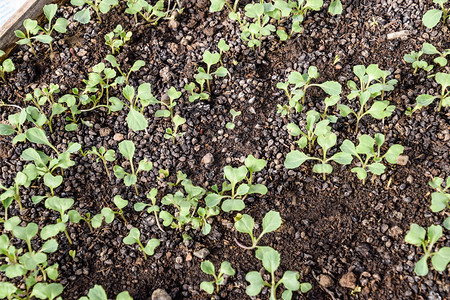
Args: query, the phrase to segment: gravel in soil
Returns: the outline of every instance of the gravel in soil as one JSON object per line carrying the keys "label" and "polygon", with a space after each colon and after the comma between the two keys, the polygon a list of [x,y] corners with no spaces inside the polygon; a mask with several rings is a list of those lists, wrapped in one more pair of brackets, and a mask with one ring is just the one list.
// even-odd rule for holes
{"label": "gravel in soil", "polygon": [[[440,49],[450,48],[450,37],[447,26],[428,30],[421,24],[421,17],[430,6],[428,1],[397,0],[367,1],[345,1],[343,15],[331,16],[324,10],[309,13],[302,33],[283,43],[273,36],[265,39],[260,53],[246,47],[240,39],[240,29],[227,18],[225,12],[213,14],[208,12],[209,1],[185,1],[185,11],[174,20],[161,22],[158,26],[138,25],[124,11],[124,5],[111,11],[105,24],[91,22],[87,27],[72,21],[75,8],[63,5],[58,14],[71,20],[67,34],[56,38],[53,61],[46,46],[37,46],[38,57],[34,57],[25,47],[18,47],[12,57],[17,69],[0,88],[0,98],[7,102],[23,106],[23,97],[34,88],[51,83],[60,85],[62,95],[82,85],[91,67],[101,61],[110,51],[103,38],[119,24],[133,32],[132,39],[117,58],[127,69],[139,58],[147,65],[130,77],[130,84],[151,83],[154,94],[159,100],[171,86],[181,91],[187,82],[192,81],[205,50],[217,50],[217,42],[223,37],[232,48],[224,55],[223,60],[232,78],[214,79],[210,101],[189,103],[185,91],[175,111],[188,120],[181,130],[187,133],[175,145],[163,138],[166,121],[153,117],[156,106],[144,110],[150,125],[146,132],[132,132],[127,128],[124,115],[99,110],[82,116],[94,126],[81,126],[77,132],[64,132],[65,121],[58,118],[48,139],[61,150],[70,142],[79,142],[85,150],[94,146],[115,149],[121,140],[130,139],[136,143],[136,162],[146,157],[154,163],[154,169],[139,179],[139,197],[119,179],[107,178],[102,165],[88,157],[74,155],[76,165],[65,172],[63,185],[55,191],[59,196],[75,198],[78,211],[97,213],[104,207],[111,206],[113,196],[119,194],[132,203],[124,210],[128,225],[119,219],[92,232],[83,224],[68,226],[73,246],[61,234],[59,251],[49,259],[60,264],[60,281],[65,287],[64,298],[75,299],[85,294],[94,284],[101,284],[110,296],[127,289],[135,299],[149,299],[155,289],[162,288],[174,299],[206,299],[210,297],[199,289],[200,282],[210,278],[200,271],[200,261],[209,258],[216,266],[227,259],[236,270],[236,276],[228,278],[219,295],[222,299],[245,299],[245,273],[262,268],[253,252],[239,248],[234,241],[233,214],[223,214],[213,219],[211,233],[206,237],[196,230],[185,228],[192,240],[183,241],[182,232],[166,228],[165,233],[158,230],[153,214],[137,213],[131,208],[133,203],[145,201],[144,192],[158,186],[161,195],[174,190],[158,178],[159,168],[170,169],[172,182],[176,171],[183,171],[197,185],[208,188],[223,181],[223,166],[240,166],[249,153],[268,161],[267,167],[256,175],[256,182],[266,184],[269,191],[264,197],[248,197],[245,212],[260,223],[266,211],[275,210],[281,213],[284,225],[276,232],[265,236],[261,242],[278,250],[282,257],[280,269],[300,271],[301,280],[312,283],[313,289],[305,295],[295,295],[294,299],[446,299],[450,293],[448,272],[431,272],[425,278],[414,276],[413,269],[418,256],[416,247],[406,244],[403,239],[412,221],[426,227],[441,221],[442,217],[429,211],[431,177],[449,175],[450,126],[448,108],[437,114],[433,105],[406,118],[404,110],[414,104],[416,95],[437,89],[423,73],[412,75],[412,68],[403,61],[403,56],[428,41]],[[275,83],[285,80],[291,71],[305,72],[310,65],[317,66],[320,73],[319,81],[335,80],[343,85],[354,76],[352,71],[353,65],[374,63],[392,72],[399,84],[386,97],[398,107],[392,116],[383,123],[367,117],[360,125],[360,134],[384,133],[388,144],[398,143],[405,147],[406,165],[395,165],[382,176],[362,184],[348,168],[335,165],[335,172],[324,182],[308,163],[295,170],[286,170],[282,164],[293,142],[286,129],[287,120],[276,113],[277,105],[287,101]],[[19,155],[30,145],[20,144],[12,146],[10,138],[0,137],[0,180],[8,186],[24,164]],[[45,194],[44,185],[39,185],[23,192],[25,211],[10,208],[10,214],[43,225],[56,222],[58,215],[30,201],[32,196]],[[146,261],[137,248],[122,244],[132,225],[139,228],[145,240],[156,237],[162,241],[155,254]],[[347,138],[355,141],[353,120],[341,118],[333,127],[340,142]],[[312,88],[307,95],[307,106],[322,111],[325,93]],[[234,130],[227,130],[224,125],[231,120],[230,107],[241,112]],[[407,38],[388,40],[387,34],[407,30]],[[0,108],[0,120],[6,121],[11,109]],[[75,260],[68,255],[70,249],[78,251]],[[303,113],[290,119],[297,122],[305,118]],[[268,291],[264,289],[260,298],[268,300]],[[448,236],[438,246],[450,245]],[[350,296],[355,287],[362,287],[360,292]],[[116,164],[127,165],[121,157]],[[340,61],[333,65],[336,55]]]}

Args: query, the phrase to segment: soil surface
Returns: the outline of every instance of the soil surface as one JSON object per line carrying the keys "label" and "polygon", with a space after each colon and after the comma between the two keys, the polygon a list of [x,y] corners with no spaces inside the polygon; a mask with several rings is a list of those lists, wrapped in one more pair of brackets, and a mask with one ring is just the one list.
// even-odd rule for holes
{"label": "soil surface", "polygon": [[[440,52],[450,47],[449,28],[440,25],[431,30],[424,27],[420,20],[432,1],[395,0],[345,1],[343,15],[333,16],[327,13],[327,3],[320,12],[308,12],[303,32],[284,42],[273,36],[263,40],[261,52],[250,49],[240,39],[240,26],[227,18],[227,12],[209,13],[209,1],[184,1],[184,11],[173,21],[165,20],[156,26],[138,24],[125,11],[125,3],[113,9],[102,24],[93,21],[85,26],[72,20],[76,9],[69,5],[61,7],[57,14],[71,20],[67,34],[56,36],[53,55],[47,46],[37,45],[37,58],[24,46],[17,47],[11,56],[17,68],[0,87],[0,100],[25,107],[24,96],[35,88],[53,83],[59,85],[63,95],[83,86],[91,67],[103,60],[110,50],[103,38],[119,24],[133,32],[132,38],[117,58],[126,71],[138,58],[147,64],[130,77],[130,84],[136,87],[145,81],[151,84],[153,93],[159,100],[172,86],[183,93],[175,111],[187,120],[181,131],[187,133],[175,143],[163,138],[168,121],[153,117],[158,106],[150,106],[144,111],[150,125],[146,132],[132,132],[125,123],[125,113],[110,113],[101,109],[84,113],[82,117],[91,127],[83,125],[75,132],[66,132],[64,117],[53,121],[54,133],[48,132],[48,139],[62,151],[69,142],[79,142],[84,149],[103,146],[114,150],[121,139],[132,139],[136,145],[136,161],[146,158],[154,163],[153,171],[144,173],[138,181],[139,196],[116,177],[108,179],[101,163],[77,153],[72,158],[77,164],[64,172],[64,184],[55,191],[57,195],[75,199],[74,208],[82,212],[99,213],[103,207],[112,207],[112,198],[119,194],[131,202],[124,210],[127,225],[119,218],[91,233],[85,223],[68,225],[73,245],[60,233],[58,251],[49,256],[51,263],[58,262],[60,267],[59,282],[65,286],[63,299],[78,299],[96,284],[102,285],[110,297],[126,289],[136,299],[150,299],[153,291],[159,288],[166,290],[173,299],[207,299],[211,297],[199,288],[200,282],[212,279],[200,270],[201,259],[193,253],[206,247],[216,268],[227,259],[236,270],[236,275],[227,279],[218,296],[223,299],[247,299],[245,274],[263,267],[252,250],[243,250],[233,241],[236,236],[243,243],[250,242],[233,228],[234,212],[211,218],[212,232],[205,237],[199,230],[187,228],[183,231],[167,228],[161,233],[152,214],[134,212],[133,203],[146,201],[145,193],[155,186],[159,188],[158,199],[177,190],[166,183],[176,181],[176,171],[183,171],[195,185],[208,189],[223,182],[223,166],[238,167],[249,154],[268,160],[266,168],[256,174],[256,181],[269,187],[267,196],[247,198],[244,213],[251,215],[259,225],[268,210],[279,211],[283,220],[282,228],[263,237],[260,243],[274,248],[281,253],[281,264],[276,276],[287,270],[299,271],[301,282],[310,282],[314,288],[304,295],[295,293],[294,299],[447,299],[450,292],[449,271],[441,272],[431,271],[427,277],[414,276],[414,265],[420,256],[420,248],[404,243],[404,237],[413,222],[423,226],[441,223],[446,214],[431,213],[429,180],[436,176],[443,178],[450,175],[450,141],[449,108],[436,113],[437,102],[407,118],[405,109],[414,105],[416,96],[425,93],[436,94],[438,87],[422,70],[414,74],[410,64],[403,62],[403,54],[420,50],[424,42],[432,43]],[[358,134],[384,133],[387,145],[402,144],[408,159],[406,165],[390,165],[384,175],[368,179],[364,186],[350,170],[350,166],[333,165],[335,170],[325,181],[312,171],[312,164],[308,162],[294,170],[287,170],[283,164],[286,155],[295,144],[285,128],[288,122],[304,123],[306,110],[313,108],[323,112],[325,93],[316,88],[308,89],[305,112],[284,118],[277,114],[277,104],[288,103],[284,93],[275,86],[294,70],[304,73],[309,66],[315,65],[321,73],[318,82],[336,80],[344,87],[341,103],[353,105],[346,97],[348,80],[354,80],[353,65],[378,64],[381,69],[391,71],[398,84],[385,98],[397,107],[392,116],[382,123],[368,116],[361,121]],[[190,103],[183,85],[193,81],[205,50],[218,51],[217,44],[223,37],[232,48],[222,58],[232,77],[214,79],[209,101]],[[32,205],[31,196],[49,192],[41,181],[22,191],[23,212],[13,205],[9,212],[27,222],[36,222],[41,226],[57,222],[58,214],[45,208],[43,203]],[[0,181],[7,186],[13,184],[15,174],[26,164],[20,157],[23,150],[31,146],[49,152],[47,148],[25,143],[12,145],[10,137],[0,137]],[[140,229],[143,241],[158,237],[162,244],[146,262],[137,247],[125,245],[122,241],[132,226]],[[346,138],[358,143],[354,133],[355,119],[340,118],[332,127],[338,138],[338,144]],[[230,108],[241,111],[234,130],[225,129],[225,124],[231,120]],[[0,121],[6,122],[13,109],[0,106]],[[386,34],[407,30],[406,38],[388,39]],[[158,170],[163,168],[171,171],[168,179],[160,180]],[[438,243],[438,247],[450,245],[448,232]],[[202,160],[208,153],[213,155],[213,163],[206,165]],[[129,165],[120,154],[113,164]],[[258,298],[268,300],[269,292],[265,288]],[[77,250],[75,260],[69,256],[69,250]],[[192,239],[183,242],[183,233],[187,233]],[[241,1],[238,7],[242,10],[247,1]],[[335,107],[328,113],[338,115]],[[317,148],[311,154],[321,156]],[[120,97],[118,90],[111,94]]]}

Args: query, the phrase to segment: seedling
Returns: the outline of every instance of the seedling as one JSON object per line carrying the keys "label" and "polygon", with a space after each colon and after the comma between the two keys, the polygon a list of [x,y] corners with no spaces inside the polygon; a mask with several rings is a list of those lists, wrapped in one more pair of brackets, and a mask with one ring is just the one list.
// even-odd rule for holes
{"label": "seedling", "polygon": [[450,49],[447,49],[442,52],[438,51],[433,45],[428,43],[424,43],[422,47],[423,54],[424,53],[430,55],[439,55],[439,56],[433,59],[433,62],[440,65],[442,67],[446,66],[448,61],[447,62],[446,56],[449,55],[450,55]]}
{"label": "seedling", "polygon": [[211,4],[209,10],[211,12],[217,12],[222,10],[225,5],[230,9],[229,18],[232,20],[237,20],[241,26],[242,28],[243,22],[242,24],[240,12],[237,11],[237,7],[239,2],[239,0],[234,0],[234,4],[232,6],[231,3],[227,0],[211,0]]}
{"label": "seedling", "polygon": [[416,103],[414,108],[408,108],[406,114],[410,116],[416,111],[420,109],[433,103],[435,99],[440,99],[439,104],[435,111],[441,111],[442,107],[446,107],[450,106],[450,89],[448,89],[450,86],[450,74],[446,73],[442,73],[438,72],[440,73],[436,73],[434,78],[437,83],[441,86],[441,95],[435,96],[429,94],[425,94],[419,95],[416,99]]}
{"label": "seedling", "polygon": [[431,256],[431,262],[435,270],[441,272],[445,271],[447,265],[450,261],[450,247],[443,247],[433,253],[434,244],[442,237],[442,227],[438,225],[432,225],[428,227],[427,232],[422,226],[412,223],[409,231],[405,237],[405,241],[408,243],[419,247],[422,246],[424,254],[420,260],[416,264],[414,270],[418,276],[425,276],[429,273],[428,264],[428,260]]}
{"label": "seedling", "polygon": [[109,170],[106,161],[111,162],[115,161],[115,151],[110,149],[106,150],[103,146],[98,149],[94,146],[93,145],[92,149],[83,153],[82,152],[83,156],[92,155],[96,155],[97,157],[96,161],[101,160],[103,164],[108,177],[109,179],[110,177],[111,179]]}
{"label": "seedling", "polygon": [[304,132],[294,123],[290,123],[286,126],[289,134],[294,137],[301,136],[297,143],[303,150],[308,144],[309,152],[311,152],[315,142],[318,136],[325,135],[326,133],[331,131],[331,127],[327,126],[331,122],[328,120],[323,120],[319,121],[320,115],[317,111],[313,110],[307,111],[306,128],[305,126],[306,131]]}
{"label": "seedling", "polygon": [[221,39],[218,44],[218,47],[220,51],[220,63],[222,67],[223,65],[222,59],[222,55],[225,51],[226,52],[230,50],[230,46],[224,41],[226,40]]}
{"label": "seedling", "polygon": [[222,262],[220,268],[219,272],[216,276],[215,272],[215,268],[211,261],[207,260],[201,263],[201,270],[205,273],[214,277],[214,281],[205,281],[201,282],[200,287],[209,294],[213,294],[215,285],[215,292],[218,293],[221,285],[225,283],[224,275],[233,276],[235,275],[235,270],[231,266],[231,264],[227,261]]}
{"label": "seedling", "polygon": [[211,73],[211,67],[218,63],[221,58],[221,54],[216,52],[212,53],[210,51],[206,50],[203,55],[203,61],[207,66],[206,71],[203,67],[199,67],[198,70],[199,73],[194,77],[201,88],[200,91],[202,94],[204,87],[204,83],[206,80],[208,90],[211,94],[210,82],[213,78],[212,75],[215,75],[219,77],[224,77],[228,74],[228,70],[222,66],[218,67],[215,71]]}
{"label": "seedling", "polygon": [[432,28],[436,26],[442,18],[442,24],[445,25],[447,21],[447,19],[449,15],[450,9],[446,9],[443,4],[448,2],[448,0],[433,0],[433,3],[438,4],[439,4],[440,8],[441,9],[431,9],[426,12],[422,18],[422,21],[427,28]]}
{"label": "seedling", "polygon": [[233,130],[235,127],[235,123],[234,125],[235,119],[235,118],[241,115],[241,111],[235,111],[234,109],[230,109],[230,113],[232,116],[232,121],[227,123],[226,126],[227,129]]}
{"label": "seedling", "polygon": [[283,284],[286,289],[282,295],[282,299],[291,299],[293,292],[299,290],[303,293],[307,292],[313,287],[308,283],[301,283],[300,285],[299,278],[300,276],[298,272],[290,271],[285,271],[281,279],[277,282],[275,277],[275,273],[280,264],[280,255],[277,251],[270,247],[260,247],[257,252],[257,257],[261,260],[265,270],[270,273],[270,283],[264,280],[259,271],[252,271],[246,274],[246,280],[251,284],[245,289],[248,296],[257,296],[265,285],[270,288],[270,300],[276,300],[276,291],[280,284]]}
{"label": "seedling", "polygon": [[434,177],[432,181],[429,182],[429,185],[437,191],[431,194],[432,202],[430,208],[433,212],[439,212],[445,209],[445,208],[449,208],[450,210],[450,193],[448,193],[448,192],[450,188],[450,175],[446,180],[445,187],[442,187],[443,181],[443,179],[438,177]]}
{"label": "seedling", "polygon": [[252,242],[251,246],[243,246],[235,237],[235,242],[241,247],[245,249],[253,249],[258,247],[258,243],[263,236],[268,233],[277,230],[281,226],[282,220],[279,213],[280,212],[270,211],[264,216],[262,224],[263,229],[258,237],[253,236],[255,226],[254,219],[250,215],[246,214],[242,215],[242,216],[235,224],[236,230],[242,233],[246,233],[250,235],[251,241]]}
{"label": "seedling", "polygon": [[[53,53],[52,43],[53,39],[51,35],[54,30],[60,33],[66,33],[69,22],[66,18],[60,18],[56,19],[55,23],[52,24],[53,19],[55,16],[58,8],[57,4],[48,4],[43,7],[44,14],[48,20],[48,24],[43,27],[38,27],[46,34],[41,36],[39,41],[49,44],[51,50]],[[45,41],[41,40],[45,37]]]}
{"label": "seedling", "polygon": [[137,14],[141,15],[145,20],[153,25],[156,25],[160,19],[167,16],[169,12],[164,12],[164,0],[159,0],[153,5],[149,4],[146,0],[130,0],[126,2],[128,7],[125,11],[126,13],[134,15],[137,23]]}
{"label": "seedling", "polygon": [[[14,64],[12,60],[8,58],[9,59],[5,59],[0,66],[0,76],[5,83],[6,81],[6,73],[9,73],[15,70],[15,68]],[[0,51],[0,58],[5,55],[5,52],[1,50]]]}
{"label": "seedling", "polygon": [[74,202],[74,200],[70,198],[62,198],[55,196],[53,196],[48,198],[45,202],[45,206],[47,209],[51,209],[56,211],[60,213],[60,217],[57,221],[57,223],[60,223],[58,227],[58,228],[62,228],[58,231],[64,231],[65,234],[70,244],[72,244],[72,241],[67,231],[66,224],[69,219],[69,217],[67,213],[66,215],[66,211],[72,207]]}
{"label": "seedling", "polygon": [[121,166],[116,165],[113,167],[114,173],[117,178],[123,179],[126,186],[134,185],[136,193],[136,195],[140,195],[137,188],[137,176],[140,171],[149,171],[153,169],[153,164],[145,158],[139,162],[137,170],[135,172],[135,168],[133,159],[135,152],[135,146],[133,142],[129,140],[125,140],[120,142],[118,146],[119,147],[119,151],[127,160],[128,158],[131,168],[131,173],[127,173]]}
{"label": "seedling", "polygon": [[[326,93],[331,96],[340,96],[342,88],[338,82],[332,81],[327,81],[323,83],[319,84],[313,84],[309,82],[313,79],[317,79],[319,75],[317,68],[314,66],[310,66],[307,73],[301,74],[296,71],[291,72],[288,77],[288,82],[281,82],[277,83],[277,88],[282,89],[285,93],[289,100],[288,105],[283,105],[285,106],[278,105],[278,112],[283,116],[289,115],[291,109],[294,108],[296,112],[301,112],[303,109],[303,104],[305,103],[306,91],[309,87],[313,87],[314,86],[319,87]],[[295,85],[291,88],[290,85]]]}
{"label": "seedling", "polygon": [[287,154],[284,164],[287,169],[294,169],[298,167],[308,160],[316,160],[320,162],[314,165],[313,172],[323,174],[323,179],[326,180],[326,174],[332,173],[333,169],[332,165],[328,162],[334,161],[342,165],[347,165],[351,163],[353,159],[352,155],[348,153],[343,152],[339,152],[328,158],[327,159],[327,154],[328,150],[335,146],[337,141],[337,137],[333,132],[328,132],[324,135],[322,135],[317,138],[317,142],[322,149],[323,154],[323,158],[319,158],[307,156],[306,154],[297,150],[293,150]]}
{"label": "seedling", "polygon": [[116,27],[113,31],[105,35],[105,44],[110,46],[111,48],[111,54],[113,55],[117,53],[119,53],[120,49],[131,39],[132,33],[131,31],[125,32],[120,24],[116,26]]}
{"label": "seedling", "polygon": [[[398,156],[403,153],[404,147],[396,144],[391,146],[384,155],[381,155],[380,150],[385,141],[385,137],[383,134],[377,133],[374,138],[368,135],[362,135],[358,138],[359,142],[358,146],[356,146],[349,140],[345,140],[340,147],[341,151],[350,154],[359,160],[360,166],[352,168],[350,172],[356,173],[358,178],[365,184],[365,180],[367,176],[368,171],[376,175],[380,175],[384,173],[386,167],[380,162],[384,159],[392,164],[396,164]],[[378,148],[374,149],[374,143],[375,143]],[[369,163],[372,159],[373,163]],[[362,157],[364,155],[364,160]]]}
{"label": "seedling", "polygon": [[127,224],[127,220],[125,219],[124,214],[122,209],[126,207],[128,204],[128,200],[123,199],[120,195],[116,195],[113,200],[114,203],[117,209],[117,211],[115,211],[108,207],[104,207],[101,211],[101,213],[104,217],[105,218],[105,222],[109,224],[114,220],[116,214],[120,216],[126,225]]}
{"label": "seedling", "polygon": [[[93,218],[89,212],[85,213],[85,215],[83,216],[76,210],[71,210],[66,214],[68,214],[70,222],[77,224],[82,220],[87,224],[91,232],[95,231],[93,229],[92,220],[93,220],[95,216]],[[100,225],[96,227],[96,228],[100,226]]]}
{"label": "seedling", "polygon": [[36,20],[26,19],[23,23],[24,29],[25,27],[25,33],[20,30],[15,30],[15,34],[19,39],[16,43],[20,45],[27,45],[31,48],[32,52],[35,56],[37,55],[35,50],[32,44],[32,39],[37,39],[37,40],[41,39],[41,41],[46,42],[47,42],[52,38],[48,36],[47,35],[43,36],[43,40],[37,35],[39,31],[39,28],[38,23]]}
{"label": "seedling", "polygon": [[264,15],[264,11],[265,9],[263,3],[253,3],[245,5],[245,14],[248,18],[253,19],[257,19],[253,22],[249,22],[245,23],[242,27],[242,31],[241,38],[243,41],[247,41],[248,47],[252,48],[257,45],[260,53],[261,47],[262,37],[269,35],[276,30],[275,25],[269,24],[270,18],[268,15]]}
{"label": "seedling", "polygon": [[[221,209],[226,212],[235,211],[242,211],[245,207],[244,198],[251,194],[256,194],[265,195],[267,192],[267,188],[262,184],[252,184],[253,176],[254,172],[261,171],[265,166],[267,162],[262,159],[256,159],[253,155],[249,155],[245,160],[245,165],[238,168],[234,168],[230,166],[224,166],[224,178],[229,181],[222,184],[222,191],[219,192],[218,188],[215,184],[212,188],[214,190],[206,196],[205,201],[207,207],[215,207],[223,200],[224,200],[221,205]],[[246,179],[246,183],[242,182]]]}
{"label": "seedling", "polygon": [[[109,12],[114,6],[118,5],[118,0],[71,0],[71,4],[75,6],[83,6],[87,4],[94,10],[98,18],[100,23],[102,23],[102,19],[100,13],[105,14]],[[89,23],[91,19],[90,14],[89,8],[78,11],[74,16],[74,20],[75,20],[83,24]]]}
{"label": "seedling", "polygon": [[[389,101],[374,101],[371,107],[368,109],[368,103],[370,99],[373,99],[382,94],[382,90],[387,91],[392,90],[397,81],[391,81],[385,82],[386,72],[378,68],[378,65],[372,64],[367,67],[367,68],[362,65],[358,65],[353,68],[354,73],[358,78],[360,82],[359,88],[353,80],[348,81],[348,86],[351,90],[351,92],[347,97],[347,99],[351,100],[357,97],[359,98],[360,107],[359,111],[356,112],[346,105],[338,104],[338,108],[342,116],[346,117],[350,114],[354,114],[356,118],[356,133],[357,133],[360,120],[366,115],[370,115],[376,119],[381,120],[392,115],[392,114],[395,109],[395,105],[390,105]],[[371,84],[374,80],[378,83]]]}
{"label": "seedling", "polygon": [[147,198],[151,200],[151,204],[140,202],[134,204],[134,210],[139,212],[147,208],[147,213],[153,213],[155,217],[156,222],[159,229],[164,232],[159,221],[158,212],[160,212],[160,208],[156,203],[156,196],[158,192],[157,188],[152,188],[148,194],[147,193]]}
{"label": "seedling", "polygon": [[115,57],[109,54],[105,57],[105,60],[109,62],[114,69],[115,67],[122,76],[122,78],[117,78],[118,81],[121,82],[125,81],[127,85],[128,83],[129,85],[129,78],[132,72],[136,72],[140,70],[144,65],[145,67],[145,62],[141,60],[138,60],[134,62],[128,73],[126,73],[120,68],[120,64],[117,61]]}
{"label": "seedling", "polygon": [[154,238],[148,241],[145,247],[143,245],[140,240],[140,233],[139,229],[135,228],[131,228],[129,235],[123,239],[123,242],[128,245],[138,244],[139,246],[139,250],[143,252],[144,256],[144,259],[147,260],[147,255],[152,256],[154,253],[155,248],[159,246],[160,245],[160,241],[158,239]]}
{"label": "seedling", "polygon": [[191,83],[185,85],[184,88],[186,91],[190,92],[189,101],[192,102],[193,102],[198,99],[202,100],[206,100],[209,99],[209,94],[204,92],[198,93],[193,90],[196,90],[196,86],[195,83],[191,82]]}
{"label": "seedling", "polygon": [[[82,296],[84,297],[79,298],[79,300],[104,300],[111,299],[111,297],[108,297],[105,291],[102,286],[98,285],[94,285],[94,287],[90,289],[87,296]],[[133,299],[126,290],[117,295],[115,299],[118,300],[133,300]]]}
{"label": "seedling", "polygon": [[414,72],[412,73],[416,74],[419,68],[423,69],[424,70],[428,73],[434,67],[433,65],[429,65],[425,60],[420,59],[423,54],[423,51],[417,51],[419,52],[412,51],[411,53],[407,54],[405,54],[403,58],[407,63],[411,63],[413,68],[414,68]]}

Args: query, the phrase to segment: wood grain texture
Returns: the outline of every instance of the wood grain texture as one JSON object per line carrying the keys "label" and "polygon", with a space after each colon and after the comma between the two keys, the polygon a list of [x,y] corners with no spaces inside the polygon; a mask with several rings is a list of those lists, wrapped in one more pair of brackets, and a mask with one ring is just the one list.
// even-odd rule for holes
{"label": "wood grain texture", "polygon": [[14,33],[15,30],[23,30],[23,21],[28,18],[33,19],[37,19],[43,12],[43,6],[52,2],[52,0],[29,0],[0,28],[0,49],[4,50],[5,52],[9,52],[14,46],[14,42],[18,40]]}

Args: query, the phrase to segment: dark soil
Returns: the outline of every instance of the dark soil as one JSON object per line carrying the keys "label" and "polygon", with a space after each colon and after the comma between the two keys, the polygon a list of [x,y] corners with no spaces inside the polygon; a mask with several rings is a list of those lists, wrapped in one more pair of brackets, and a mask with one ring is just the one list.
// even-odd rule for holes
{"label": "dark soil", "polygon": [[[418,277],[412,272],[421,250],[404,242],[404,237],[411,223],[427,226],[443,222],[444,214],[431,213],[429,206],[431,189],[427,183],[434,176],[449,177],[450,128],[448,107],[435,113],[435,103],[409,117],[405,116],[406,108],[414,105],[417,94],[436,93],[437,86],[422,71],[414,75],[411,66],[403,61],[403,54],[419,50],[424,42],[432,43],[441,51],[450,47],[449,28],[440,25],[433,30],[426,29],[420,20],[432,1],[394,0],[345,1],[342,16],[331,16],[323,9],[319,12],[309,12],[302,32],[284,43],[273,37],[265,39],[260,53],[247,47],[240,39],[239,27],[226,18],[227,13],[208,13],[209,1],[185,1],[185,11],[177,17],[178,27],[172,30],[166,20],[155,26],[138,24],[124,12],[125,5],[111,10],[104,24],[91,22],[87,27],[71,21],[67,34],[58,36],[51,62],[48,47],[37,45],[38,56],[34,57],[24,45],[10,55],[18,69],[8,76],[8,84],[0,84],[0,99],[24,107],[23,97],[34,88],[52,83],[59,84],[63,95],[75,87],[81,88],[92,66],[100,62],[110,51],[103,38],[119,24],[133,32],[132,39],[119,56],[120,63],[127,69],[139,58],[147,65],[130,77],[130,84],[136,86],[144,82],[151,83],[153,93],[159,100],[171,86],[182,91],[185,83],[192,81],[205,50],[217,51],[217,42],[223,37],[232,47],[222,58],[232,78],[215,79],[210,101],[190,103],[185,91],[175,110],[188,121],[182,128],[187,134],[175,144],[162,138],[168,122],[153,117],[156,106],[145,110],[150,125],[146,133],[129,131],[124,114],[98,110],[82,115],[93,127],[81,126],[77,132],[64,132],[65,119],[54,120],[54,133],[49,135],[49,140],[61,150],[71,141],[80,143],[85,150],[94,146],[117,150],[117,133],[136,142],[136,161],[146,157],[154,163],[154,169],[139,180],[139,197],[119,179],[108,180],[101,164],[79,154],[73,155],[76,165],[65,172],[63,185],[55,191],[58,195],[75,199],[74,207],[83,212],[98,213],[104,207],[111,206],[114,195],[120,194],[131,203],[124,209],[127,226],[119,218],[91,233],[85,223],[68,226],[74,244],[70,245],[62,233],[59,237],[60,249],[49,258],[60,265],[59,282],[65,286],[64,298],[76,300],[96,284],[102,285],[110,297],[126,289],[136,299],[149,299],[154,289],[163,288],[175,299],[210,299],[199,287],[202,280],[212,280],[200,270],[201,260],[192,253],[206,247],[210,253],[207,258],[217,266],[227,259],[236,270],[236,276],[228,278],[219,295],[222,299],[247,299],[245,273],[263,268],[253,251],[240,249],[235,243],[234,214],[223,214],[213,219],[211,233],[204,237],[200,231],[187,228],[182,232],[167,228],[163,234],[157,227],[152,214],[134,212],[132,204],[146,200],[144,194],[153,187],[159,187],[159,197],[175,190],[165,182],[174,182],[176,171],[182,171],[197,185],[208,188],[223,181],[223,166],[240,166],[249,154],[268,160],[267,168],[256,174],[256,181],[266,184],[269,190],[266,196],[247,198],[245,211],[259,223],[266,212],[273,209],[281,213],[283,224],[279,230],[264,237],[260,242],[279,250],[282,260],[277,275],[286,270],[299,271],[302,282],[310,282],[314,288],[305,295],[295,294],[294,299],[449,299],[449,272],[431,271],[427,277]],[[352,68],[358,64],[378,64],[382,70],[390,70],[399,83],[386,98],[398,107],[393,115],[382,123],[370,117],[363,120],[359,127],[361,134],[384,133],[388,144],[402,144],[409,159],[408,164],[389,167],[386,174],[362,184],[347,166],[334,165],[335,172],[324,182],[321,175],[314,174],[310,162],[293,171],[283,168],[284,158],[294,144],[285,127],[288,121],[276,113],[278,104],[286,103],[287,99],[275,85],[294,70],[304,73],[313,64],[320,72],[319,82],[334,80],[346,86],[347,81],[354,78]],[[10,137],[0,137],[0,181],[8,187],[25,164],[19,155],[32,144],[12,145]],[[25,209],[10,208],[10,215],[20,215],[24,222],[37,222],[41,226],[56,222],[57,214],[31,202],[31,195],[45,195],[46,187],[38,181],[30,189],[22,191]],[[155,237],[162,241],[155,255],[144,261],[142,252],[121,242],[132,226],[139,228],[145,241]],[[338,136],[338,144],[347,138],[356,142],[353,119],[341,118],[332,128]],[[307,93],[307,107],[322,110],[325,93],[312,87]],[[242,112],[233,131],[225,129],[231,107]],[[408,38],[388,40],[387,33],[408,30]],[[72,20],[75,9],[69,5],[61,7],[59,14]],[[158,180],[159,168],[169,168],[171,176],[168,180]],[[208,153],[214,154],[212,166],[204,166],[200,161]],[[0,107],[0,121],[4,122],[13,110]],[[437,246],[450,245],[448,232]],[[291,116],[291,120],[304,122],[304,113]],[[68,250],[76,250],[77,256],[73,261]],[[268,290],[262,290],[261,299],[268,299]],[[362,288],[351,297],[352,286]],[[193,239],[183,242],[184,231]],[[119,154],[117,164],[127,165]],[[350,278],[345,286],[340,279]],[[341,60],[333,65],[336,54]],[[238,235],[242,242],[248,242],[242,235]],[[350,104],[344,96],[340,102]]]}

